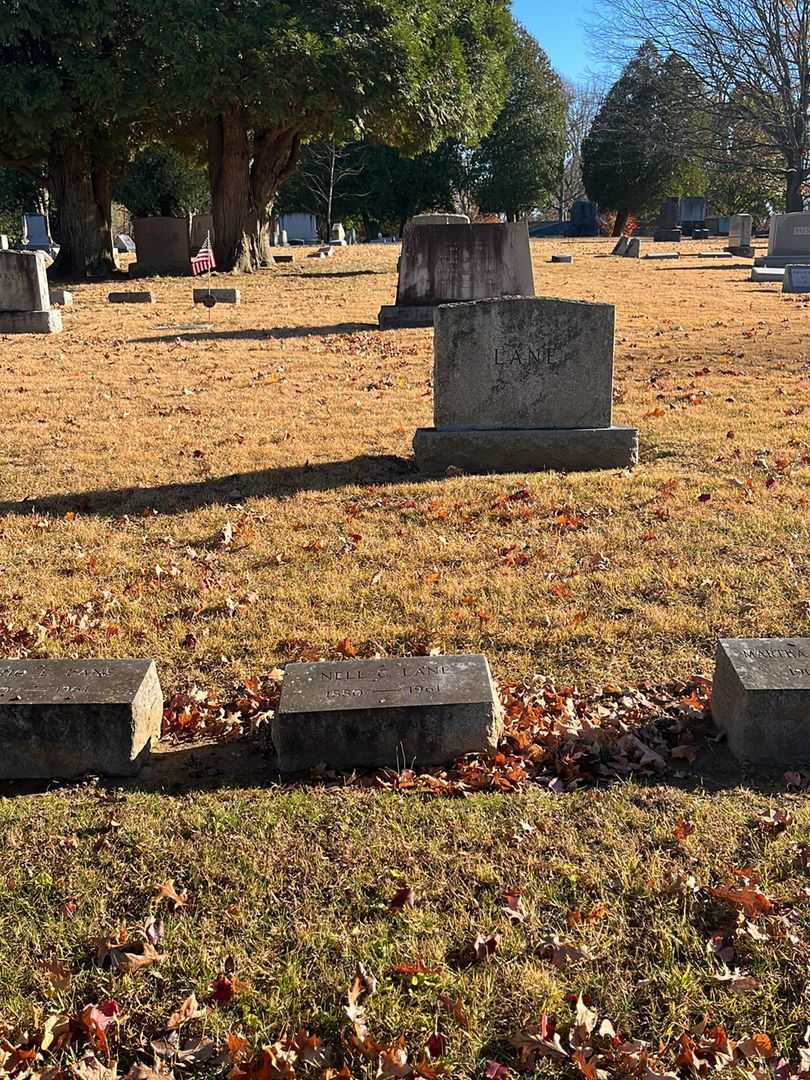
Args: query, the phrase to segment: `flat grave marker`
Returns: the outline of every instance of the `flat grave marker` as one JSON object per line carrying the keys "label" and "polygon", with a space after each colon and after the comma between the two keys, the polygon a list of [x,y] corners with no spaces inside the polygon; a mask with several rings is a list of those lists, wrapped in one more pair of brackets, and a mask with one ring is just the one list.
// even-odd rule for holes
{"label": "flat grave marker", "polygon": [[240,290],[236,288],[195,288],[193,291],[193,302],[195,305],[200,304],[206,304],[210,297],[215,303],[241,304],[241,297]]}
{"label": "flat grave marker", "polygon": [[153,742],[160,738],[163,700],[154,661],[145,659],[121,660],[0,660],[0,779],[71,779],[90,772],[116,776],[137,774]]}
{"label": "flat grave marker", "polygon": [[716,726],[725,732],[730,750],[739,759],[756,764],[784,768],[810,762],[810,638],[765,638],[761,639],[721,639],[717,645],[715,677],[712,698],[712,711]]}
{"label": "flat grave marker", "polygon": [[288,664],[286,668],[279,707],[271,723],[269,737],[281,772],[297,772],[323,765],[333,768],[377,767],[408,768],[414,762],[426,765],[446,764],[466,753],[495,750],[502,728],[502,710],[485,656],[467,655]]}
{"label": "flat grave marker", "polygon": [[125,292],[110,292],[108,295],[108,302],[119,304],[131,304],[144,303],[151,304],[155,303],[155,295],[150,291],[127,291]]}

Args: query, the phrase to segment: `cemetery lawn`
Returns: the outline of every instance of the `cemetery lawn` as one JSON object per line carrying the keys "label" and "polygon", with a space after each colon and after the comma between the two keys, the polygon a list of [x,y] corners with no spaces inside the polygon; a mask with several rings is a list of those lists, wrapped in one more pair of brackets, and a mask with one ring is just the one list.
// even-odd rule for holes
{"label": "cemetery lawn", "polygon": [[[481,651],[504,686],[541,673],[561,686],[630,688],[711,675],[717,636],[810,635],[810,306],[748,279],[750,263],[690,257],[713,244],[685,242],[673,264],[609,259],[607,240],[566,243],[574,265],[547,262],[560,243],[533,242],[536,293],[616,304],[615,422],[638,426],[642,462],[627,472],[420,479],[409,458],[414,428],[431,425],[431,331],[377,332],[376,311],[394,298],[396,247],[355,248],[217,284],[241,288],[242,306],[192,310],[190,279],[154,279],[155,306],[107,306],[108,285],[78,284],[60,336],[0,339],[0,655],[11,657],[155,657],[166,697],[194,688],[213,696],[297,658]],[[367,1003],[369,1031],[382,1044],[403,1035],[413,1058],[436,1029],[446,1036],[450,1076],[483,1076],[488,1059],[517,1064],[510,1039],[548,1010],[565,1030],[579,992],[627,1035],[668,1045],[704,1013],[737,1037],[761,1032],[794,1056],[807,1021],[809,801],[776,778],[747,777],[729,767],[719,746],[657,785],[629,781],[557,796],[546,789],[441,800],[362,788],[275,787],[253,749],[225,748],[242,762],[230,783],[212,748],[180,746],[165,794],[152,783],[42,791],[0,789],[0,1022],[33,1030],[46,1017],[114,998],[122,1021],[106,1030],[124,1072],[193,990],[202,1002],[230,955],[238,992],[183,1029],[219,1039],[236,1031],[258,1046],[306,1027],[341,1054],[347,990],[359,961],[378,981]],[[99,963],[94,943],[124,927],[131,937],[156,912],[163,915],[162,959],[131,975]],[[478,935],[501,935],[492,957],[466,967],[466,951]],[[169,880],[188,900],[177,912],[155,890]],[[395,913],[388,904],[403,885],[414,889],[414,907]],[[522,923],[504,914],[504,893],[519,889]],[[354,1056],[350,1076],[376,1076],[377,1064]],[[462,1002],[467,1026],[440,1004],[442,993]],[[396,973],[397,965],[424,967],[415,977]]]}

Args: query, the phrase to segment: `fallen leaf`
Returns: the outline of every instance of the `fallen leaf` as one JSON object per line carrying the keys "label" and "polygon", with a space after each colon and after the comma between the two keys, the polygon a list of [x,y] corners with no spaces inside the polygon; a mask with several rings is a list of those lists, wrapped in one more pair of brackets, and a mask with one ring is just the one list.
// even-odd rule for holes
{"label": "fallen leaf", "polygon": [[171,1014],[166,1026],[170,1031],[179,1028],[184,1024],[205,1015],[206,1011],[205,1006],[200,1006],[196,998],[196,995],[192,992],[183,1002],[177,1011]]}
{"label": "fallen leaf", "polygon": [[512,922],[521,923],[525,922],[526,914],[523,906],[520,892],[514,891],[504,893],[502,911]]}
{"label": "fallen leaf", "polygon": [[172,905],[172,910],[176,911],[187,905],[188,897],[186,893],[178,894],[174,886],[174,882],[170,880],[156,887],[157,900],[158,904],[164,899]]}
{"label": "fallen leaf", "polygon": [[473,943],[472,948],[473,958],[475,962],[479,962],[488,961],[496,952],[500,939],[500,934],[495,934],[487,935],[479,934]]}
{"label": "fallen leaf", "polygon": [[401,912],[406,908],[412,909],[414,907],[415,897],[413,889],[409,886],[402,886],[395,894],[389,905],[390,910],[397,912]]}

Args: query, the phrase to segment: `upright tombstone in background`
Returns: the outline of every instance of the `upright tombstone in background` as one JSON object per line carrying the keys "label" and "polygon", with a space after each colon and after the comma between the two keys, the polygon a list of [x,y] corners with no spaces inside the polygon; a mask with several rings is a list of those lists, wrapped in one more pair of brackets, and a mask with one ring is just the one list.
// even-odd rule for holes
{"label": "upright tombstone in background", "polygon": [[190,261],[191,251],[188,222],[186,218],[164,217],[135,218],[133,224],[137,261],[130,266],[129,272],[132,277],[144,274],[163,274],[173,276],[189,275],[191,271]]}
{"label": "upright tombstone in background", "polygon": [[521,472],[548,469],[571,470],[626,467],[637,460],[637,430],[612,425],[614,309],[611,305],[543,298],[505,298],[441,306],[436,309],[434,341],[434,427],[418,429],[413,442],[417,465],[426,472],[441,473],[454,466],[469,472]]}
{"label": "upright tombstone in background", "polygon": [[627,250],[629,239],[626,235],[622,235],[617,241],[611,253],[613,256],[624,256]]}
{"label": "upright tombstone in background", "polygon": [[504,296],[534,296],[534,285],[526,222],[501,224],[416,224],[409,222],[405,229],[400,260],[396,304],[382,307],[379,314],[379,329],[433,326],[434,309],[440,304]]}
{"label": "upright tombstone in background", "polygon": [[46,256],[44,252],[22,252],[0,251],[0,334],[37,333],[53,333],[62,330],[62,319],[60,313],[51,309],[46,270]]}
{"label": "upright tombstone in background", "polygon": [[53,244],[46,218],[40,214],[23,214],[22,240],[23,246],[26,250],[35,252],[40,251],[48,253],[49,255],[53,253]]}
{"label": "upright tombstone in background", "polygon": [[192,218],[190,236],[190,242],[191,252],[196,254],[200,249],[210,234],[213,241],[214,234],[213,225],[213,215],[209,213],[204,214],[195,214]]}
{"label": "upright tombstone in background", "polygon": [[679,242],[682,238],[682,231],[679,225],[680,200],[676,197],[670,197],[662,204],[653,238],[657,242]]}
{"label": "upright tombstone in background", "polygon": [[280,229],[287,234],[288,242],[293,245],[308,244],[316,244],[320,242],[317,231],[317,223],[315,215],[308,213],[290,213],[281,215],[280,222]]}
{"label": "upright tombstone in background", "polygon": [[346,232],[342,222],[337,222],[333,224],[330,233],[330,237],[329,244],[336,246],[347,246]]}
{"label": "upright tombstone in background", "polygon": [[9,250],[9,242],[7,234],[0,234],[0,251]]}
{"label": "upright tombstone in background", "polygon": [[697,239],[708,239],[708,234],[706,227],[706,212],[707,206],[706,199],[702,197],[685,197],[680,200],[679,207],[679,222],[683,236],[693,237]]}
{"label": "upright tombstone in background", "polygon": [[576,237],[594,237],[599,235],[598,205],[588,200],[578,200],[572,205],[570,225],[566,231],[568,235]]}
{"label": "upright tombstone in background", "polygon": [[726,250],[735,256],[751,258],[754,256],[754,249],[752,245],[752,233],[753,219],[751,214],[739,214],[731,216],[729,224],[729,243]]}
{"label": "upright tombstone in background", "polygon": [[755,267],[783,268],[791,264],[810,264],[810,211],[784,214],[775,214],[771,216],[768,238],[768,251],[766,256],[757,258],[754,263]]}

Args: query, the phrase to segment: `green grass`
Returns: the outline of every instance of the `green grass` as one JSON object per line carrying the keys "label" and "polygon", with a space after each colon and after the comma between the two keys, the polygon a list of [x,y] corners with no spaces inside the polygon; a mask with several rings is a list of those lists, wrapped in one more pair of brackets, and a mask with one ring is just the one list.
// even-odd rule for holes
{"label": "green grass", "polygon": [[[668,1042],[704,1012],[737,1035],[763,1030],[784,1049],[800,1042],[806,1019],[806,946],[771,940],[759,943],[739,938],[736,964],[760,982],[757,991],[739,996],[712,982],[711,935],[735,931],[736,914],[726,903],[668,886],[672,877],[693,875],[698,886],[731,882],[733,868],[755,867],[763,891],[789,909],[792,931],[802,938],[807,928],[807,878],[797,866],[795,845],[810,842],[810,812],[803,797],[771,797],[735,790],[710,794],[628,784],[559,797],[540,792],[437,801],[355,790],[230,789],[173,796],[127,791],[115,796],[92,786],[0,801],[0,997],[4,1019],[25,1025],[35,1006],[49,1012],[76,1012],[88,1002],[113,997],[126,1017],[117,1038],[124,1064],[164,1028],[168,1016],[192,990],[203,1000],[227,955],[249,990],[194,1024],[216,1038],[237,1030],[259,1046],[305,1026],[337,1048],[347,1023],[341,1007],[358,961],[379,980],[368,1006],[371,1033],[382,1043],[404,1035],[411,1050],[419,1052],[437,1022],[439,994],[460,996],[471,1023],[467,1032],[442,1013],[453,1075],[477,1076],[488,1056],[510,1061],[509,1039],[545,1010],[571,1017],[570,995],[582,992],[627,1035]],[[115,975],[95,963],[93,942],[119,926],[140,927],[155,908],[155,886],[169,879],[188,894],[188,906],[175,914],[165,911],[164,962],[136,975]],[[552,934],[593,954],[594,959],[560,971],[544,957],[543,943]],[[491,962],[465,968],[457,959],[478,934],[502,934]],[[790,808],[795,821],[774,839],[755,820],[773,805]],[[53,960],[63,961],[74,977],[67,992],[50,992],[44,969]],[[501,910],[503,892],[519,888],[527,915],[523,925],[512,925]],[[416,891],[415,909],[396,915],[387,904],[404,882]],[[412,985],[391,975],[394,965],[420,962],[432,972]],[[672,828],[686,816],[696,828],[684,842],[676,841]],[[78,902],[73,919],[62,914],[66,898]],[[583,917],[571,928],[572,911]]]}

